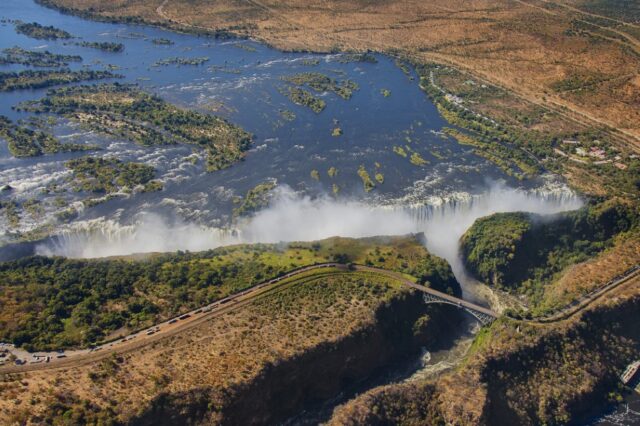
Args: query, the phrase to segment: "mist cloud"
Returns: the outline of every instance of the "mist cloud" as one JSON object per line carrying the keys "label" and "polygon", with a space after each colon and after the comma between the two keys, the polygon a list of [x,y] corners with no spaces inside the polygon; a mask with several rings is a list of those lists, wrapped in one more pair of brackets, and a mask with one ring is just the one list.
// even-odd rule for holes
{"label": "mist cloud", "polygon": [[495,185],[491,190],[483,195],[462,200],[444,202],[440,204],[408,207],[376,207],[354,201],[336,200],[328,196],[314,199],[296,194],[288,188],[280,189],[271,206],[240,222],[234,230],[226,230],[173,220],[150,213],[140,214],[132,225],[123,226],[114,221],[98,220],[80,223],[60,236],[55,243],[42,244],[37,250],[40,254],[84,258],[100,257],[149,252],[167,252],[179,250],[199,251],[237,243],[269,243],[317,240],[334,236],[359,237],[386,235],[400,235],[422,232],[426,235],[428,250],[448,260],[455,269],[459,268],[458,255],[458,240],[476,219],[493,213],[519,211],[547,214],[576,209],[582,205],[581,200],[568,190],[540,191],[524,191]]}

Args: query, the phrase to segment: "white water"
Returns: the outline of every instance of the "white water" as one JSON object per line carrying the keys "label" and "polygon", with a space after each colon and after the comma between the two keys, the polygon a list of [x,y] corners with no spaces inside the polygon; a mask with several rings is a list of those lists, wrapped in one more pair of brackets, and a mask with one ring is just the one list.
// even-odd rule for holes
{"label": "white water", "polygon": [[90,258],[150,252],[166,252],[180,250],[200,251],[225,245],[241,243],[296,241],[311,241],[335,236],[358,237],[385,235],[400,235],[422,232],[427,236],[427,247],[431,252],[448,260],[457,272],[461,271],[458,256],[458,240],[476,219],[493,213],[519,211],[548,214],[580,208],[582,201],[564,186],[545,190],[525,191],[496,185],[484,195],[419,206],[403,207],[376,207],[356,202],[325,197],[313,199],[301,196],[286,188],[280,189],[270,207],[259,212],[253,217],[240,222],[234,231],[172,220],[150,213],[139,214],[133,224],[122,225],[112,220],[96,220],[77,223],[63,231],[56,242],[39,245],[37,252],[46,255],[58,255],[76,258]]}

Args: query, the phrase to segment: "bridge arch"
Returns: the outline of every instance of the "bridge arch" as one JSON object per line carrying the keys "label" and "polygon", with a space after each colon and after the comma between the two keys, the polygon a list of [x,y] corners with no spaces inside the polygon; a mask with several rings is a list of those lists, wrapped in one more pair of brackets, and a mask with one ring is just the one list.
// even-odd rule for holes
{"label": "bridge arch", "polygon": [[484,326],[488,325],[495,321],[496,317],[485,312],[480,311],[464,305],[460,302],[456,302],[441,298],[435,295],[428,293],[423,293],[423,299],[425,304],[447,304],[463,310],[470,314],[479,322]]}

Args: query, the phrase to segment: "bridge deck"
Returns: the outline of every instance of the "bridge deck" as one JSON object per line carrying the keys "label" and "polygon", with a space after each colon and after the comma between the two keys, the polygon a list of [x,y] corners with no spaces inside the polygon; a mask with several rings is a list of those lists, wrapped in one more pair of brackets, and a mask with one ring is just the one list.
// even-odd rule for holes
{"label": "bridge deck", "polygon": [[406,285],[417,290],[424,292],[445,300],[453,304],[455,304],[468,309],[474,310],[483,314],[496,318],[500,315],[489,309],[464,300],[433,289],[425,286],[414,283],[410,281],[400,274],[395,272],[366,266],[357,266],[356,269],[363,270],[367,270],[386,275],[401,281]]}

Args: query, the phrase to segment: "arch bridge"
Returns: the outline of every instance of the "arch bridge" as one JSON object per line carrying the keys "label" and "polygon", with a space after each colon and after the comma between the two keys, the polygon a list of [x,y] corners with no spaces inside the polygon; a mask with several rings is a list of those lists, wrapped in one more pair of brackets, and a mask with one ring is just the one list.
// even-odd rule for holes
{"label": "arch bridge", "polygon": [[423,295],[423,299],[426,304],[448,304],[454,306],[467,312],[473,316],[483,325],[489,325],[497,318],[497,314],[485,308],[477,306],[468,306],[468,304],[462,304],[460,301],[456,302],[438,297],[437,295],[425,292]]}
{"label": "arch bridge", "polygon": [[491,310],[468,301],[462,299],[410,281],[400,274],[390,271],[372,267],[361,266],[357,265],[356,269],[372,271],[393,277],[403,282],[403,284],[422,292],[424,302],[428,304],[446,304],[454,306],[467,312],[473,316],[483,325],[487,325],[493,322],[499,315]]}

